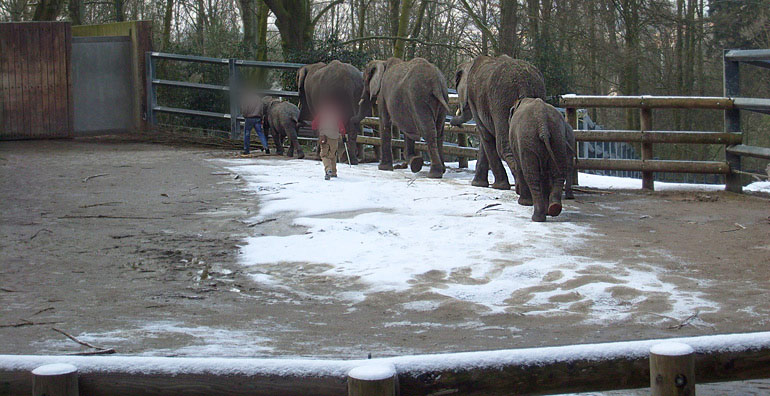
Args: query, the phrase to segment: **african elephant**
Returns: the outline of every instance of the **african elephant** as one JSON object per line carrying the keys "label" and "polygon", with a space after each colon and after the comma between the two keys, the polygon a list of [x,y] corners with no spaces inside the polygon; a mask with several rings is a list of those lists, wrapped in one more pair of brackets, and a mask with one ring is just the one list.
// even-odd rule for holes
{"label": "african elephant", "polygon": [[480,131],[480,145],[473,186],[489,187],[488,172],[491,167],[495,179],[492,188],[507,190],[511,188],[501,158],[505,160],[513,173],[514,162],[508,141],[509,119],[509,111],[519,98],[530,97],[545,99],[545,86],[543,76],[535,66],[528,62],[504,55],[499,57],[479,56],[472,61],[461,64],[456,73],[455,78],[460,104],[457,115],[451,119],[451,124],[457,126],[473,118]]}
{"label": "african elephant", "polygon": [[312,119],[322,102],[332,101],[343,107],[339,110],[346,121],[346,129],[348,137],[347,145],[351,158],[350,162],[355,165],[359,162],[356,147],[357,136],[361,133],[360,121],[354,123],[352,119],[359,111],[358,100],[361,96],[364,84],[361,73],[358,69],[350,64],[341,62],[336,59],[327,64],[322,62],[304,66],[298,70],[297,80],[300,102],[300,108],[301,112],[299,117],[301,121],[308,121]]}
{"label": "african elephant", "polygon": [[561,200],[566,174],[570,168],[570,156],[565,129],[569,127],[559,111],[539,98],[522,98],[510,111],[509,141],[515,163],[514,172],[519,193],[519,204],[528,206],[534,205],[533,221],[541,222],[546,220],[546,215],[555,216],[560,215],[562,208]]}
{"label": "african elephant", "polygon": [[267,96],[263,98],[263,122],[265,125],[265,134],[269,130],[276,145],[278,155],[283,155],[283,138],[288,137],[290,144],[287,155],[292,158],[296,148],[299,160],[304,158],[304,153],[298,141],[298,123],[300,111],[297,106],[289,102]]}
{"label": "african elephant", "polygon": [[413,172],[419,171],[423,163],[422,157],[415,154],[415,141],[423,137],[428,147],[431,163],[428,178],[442,178],[445,171],[442,149],[445,117],[448,111],[448,90],[444,76],[434,65],[422,58],[415,58],[407,62],[393,57],[386,61],[378,60],[369,62],[364,71],[365,84],[360,103],[360,112],[356,119],[357,123],[369,113],[373,104],[377,102],[382,143],[379,170],[393,170],[392,142],[391,127],[393,123],[404,133],[407,150],[407,158]]}

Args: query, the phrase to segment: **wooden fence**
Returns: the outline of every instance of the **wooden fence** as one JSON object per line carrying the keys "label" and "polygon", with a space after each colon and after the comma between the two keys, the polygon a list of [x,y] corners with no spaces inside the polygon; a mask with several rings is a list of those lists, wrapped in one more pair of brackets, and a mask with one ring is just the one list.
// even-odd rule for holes
{"label": "wooden fence", "polygon": [[770,378],[770,332],[682,338],[492,351],[408,356],[363,360],[260,359],[234,358],[166,358],[111,356],[26,356],[0,355],[0,395],[31,395],[33,379],[32,370],[42,365],[57,363],[71,364],[78,368],[80,394],[97,396],[118,395],[149,396],[182,395],[191,396],[217,394],[228,395],[302,396],[307,395],[345,395],[348,384],[347,376],[352,368],[375,365],[392,367],[398,379],[395,391],[402,395],[442,395],[449,394],[472,395],[547,394],[640,388],[650,386],[650,349],[663,342],[683,343],[693,348],[694,378],[688,378],[689,384]]}
{"label": "wooden fence", "polygon": [[0,95],[0,139],[19,139],[67,137],[73,136],[73,120],[71,74],[71,30],[68,22],[33,22],[31,23],[0,23]]}

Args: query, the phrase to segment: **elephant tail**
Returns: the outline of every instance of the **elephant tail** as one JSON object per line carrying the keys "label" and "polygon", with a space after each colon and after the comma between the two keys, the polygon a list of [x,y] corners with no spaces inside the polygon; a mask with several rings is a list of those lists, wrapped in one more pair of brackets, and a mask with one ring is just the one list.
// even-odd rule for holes
{"label": "elephant tail", "polygon": [[433,94],[446,111],[448,113],[450,112],[450,108],[442,92],[437,89],[439,88],[434,88]]}
{"label": "elephant tail", "polygon": [[543,142],[549,154],[558,173],[562,173],[560,167],[551,145],[551,134],[547,126],[547,115],[542,107],[538,113],[538,125],[539,129],[538,136]]}

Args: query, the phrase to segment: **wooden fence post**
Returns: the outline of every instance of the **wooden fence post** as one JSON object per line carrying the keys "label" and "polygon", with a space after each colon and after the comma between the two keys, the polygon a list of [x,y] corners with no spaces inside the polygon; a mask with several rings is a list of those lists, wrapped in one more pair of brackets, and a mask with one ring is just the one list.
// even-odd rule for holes
{"label": "wooden fence post", "polygon": [[[724,96],[730,98],[735,97],[740,95],[740,75],[739,62],[729,60],[723,55],[724,66],[723,71]],[[741,171],[741,156],[725,151],[725,158],[730,166],[731,172],[727,174],[725,178],[726,184],[726,190],[738,193],[742,193],[742,186],[740,174],[732,171],[734,170]],[[741,128],[739,109],[724,110],[724,132],[740,132]],[[727,148],[732,146],[725,146]]]}
{"label": "wooden fence post", "polygon": [[695,396],[695,375],[694,371],[695,363],[695,353],[692,347],[686,344],[675,342],[665,342],[654,345],[650,350],[650,384],[652,396]]}
{"label": "wooden fence post", "polygon": [[238,121],[238,116],[240,112],[240,108],[238,91],[238,71],[235,58],[230,58],[228,63],[229,69],[229,85],[230,119],[230,139],[237,140],[240,134],[239,122]]}
{"label": "wooden fence post", "polygon": [[[577,108],[567,108],[566,110],[567,122],[574,130],[578,130],[578,123]],[[578,178],[578,170],[576,165],[573,170],[572,181],[572,185],[579,185]],[[576,155],[576,159],[578,156],[578,147],[579,145],[576,139],[574,148]],[[576,164],[577,166],[577,159]]]}
{"label": "wooden fence post", "polygon": [[33,396],[79,396],[77,367],[69,364],[49,364],[38,367],[32,371],[33,377]]}
{"label": "wooden fence post", "polygon": [[[457,142],[459,147],[468,147],[468,135],[462,132],[458,132],[457,135]],[[466,157],[458,157],[458,167],[461,168],[468,168],[468,158]]]}
{"label": "wooden fence post", "polygon": [[[641,129],[642,133],[652,130],[652,111],[648,108],[642,108],[640,111]],[[654,190],[654,172],[646,171],[642,173],[642,188],[648,190]],[[653,144],[648,142],[641,142],[641,160],[653,160]]]}
{"label": "wooden fence post", "polygon": [[374,364],[370,365],[357,367],[349,371],[347,380],[348,390],[348,396],[395,396],[397,387],[397,374],[393,365],[381,364],[377,365]]}

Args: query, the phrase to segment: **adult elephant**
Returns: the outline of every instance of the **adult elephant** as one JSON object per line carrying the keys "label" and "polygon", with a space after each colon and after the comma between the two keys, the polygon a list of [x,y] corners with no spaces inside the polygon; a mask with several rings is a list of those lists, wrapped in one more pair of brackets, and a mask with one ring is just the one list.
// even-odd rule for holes
{"label": "adult elephant", "polygon": [[515,173],[515,164],[508,137],[509,127],[509,111],[517,103],[518,99],[528,97],[545,99],[545,86],[543,76],[535,66],[528,62],[504,55],[498,57],[480,56],[459,66],[455,76],[455,80],[460,104],[457,115],[452,118],[451,124],[457,126],[473,118],[479,127],[481,139],[473,186],[489,187],[488,172],[491,167],[495,180],[491,187],[506,190],[511,188],[502,160],[506,161],[512,172]]}
{"label": "adult elephant", "polygon": [[297,81],[300,100],[300,120],[305,121],[311,120],[322,103],[332,101],[340,106],[339,110],[346,123],[346,129],[348,137],[347,146],[350,156],[350,161],[353,165],[358,164],[357,145],[356,146],[357,137],[361,132],[360,120],[354,122],[353,117],[360,112],[358,102],[363,90],[363,79],[360,71],[350,64],[341,62],[336,59],[328,63],[321,62],[304,66],[298,70]]}
{"label": "adult elephant", "polygon": [[413,173],[422,169],[422,157],[415,154],[415,141],[422,137],[428,146],[431,163],[428,178],[442,178],[445,171],[442,149],[445,117],[449,110],[447,85],[444,76],[433,64],[422,58],[415,58],[407,62],[397,58],[390,58],[386,61],[378,60],[369,62],[364,71],[364,80],[365,84],[361,98],[359,115],[355,118],[358,122],[371,112],[372,103],[377,103],[380,122],[380,133],[382,142],[379,169],[384,170],[393,170],[392,141],[391,128],[394,123],[405,136],[408,160]]}
{"label": "adult elephant", "polygon": [[300,111],[297,106],[289,102],[267,96],[262,99],[263,111],[263,122],[266,126],[265,133],[269,131],[272,136],[275,143],[278,155],[283,155],[283,141],[284,137],[288,137],[289,143],[288,156],[292,157],[296,148],[299,160],[304,158],[304,152],[298,140],[298,123]]}

